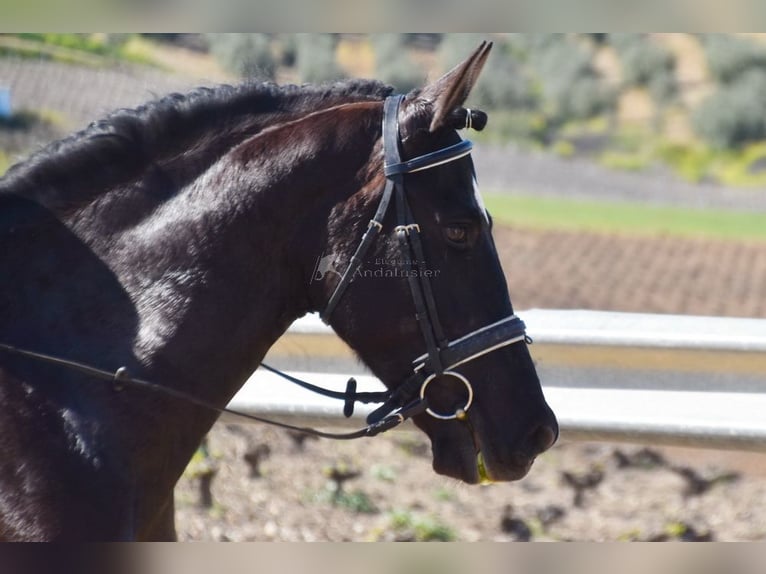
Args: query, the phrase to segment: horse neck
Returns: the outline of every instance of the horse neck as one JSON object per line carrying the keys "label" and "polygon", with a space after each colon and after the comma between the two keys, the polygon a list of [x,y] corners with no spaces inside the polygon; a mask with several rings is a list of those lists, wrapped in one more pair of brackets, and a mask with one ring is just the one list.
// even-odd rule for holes
{"label": "horse neck", "polygon": [[[218,402],[232,395],[290,323],[310,309],[309,286],[313,267],[332,208],[365,187],[372,172],[369,161],[379,135],[379,119],[370,122],[380,104],[362,103],[319,112],[261,133],[234,147],[184,190],[122,236],[119,247],[111,252],[129,263],[120,276],[139,313],[139,327],[134,349],[140,362],[159,375],[185,379],[188,388]],[[210,391],[210,380],[223,381],[214,391]]]}

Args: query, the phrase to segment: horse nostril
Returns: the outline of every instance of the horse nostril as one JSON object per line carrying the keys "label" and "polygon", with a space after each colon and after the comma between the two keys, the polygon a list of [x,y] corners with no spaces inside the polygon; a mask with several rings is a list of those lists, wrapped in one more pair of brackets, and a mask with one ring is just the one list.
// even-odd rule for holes
{"label": "horse nostril", "polygon": [[556,441],[558,437],[557,424],[555,429],[547,424],[541,424],[530,432],[527,438],[526,445],[532,455],[534,456],[548,450]]}

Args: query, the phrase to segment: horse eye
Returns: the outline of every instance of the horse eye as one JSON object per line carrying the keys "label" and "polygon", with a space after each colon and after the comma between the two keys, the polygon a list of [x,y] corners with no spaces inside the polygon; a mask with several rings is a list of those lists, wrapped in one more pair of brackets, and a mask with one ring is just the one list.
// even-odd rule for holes
{"label": "horse eye", "polygon": [[450,226],[445,228],[445,235],[448,240],[454,243],[461,244],[465,243],[468,238],[468,232],[465,226]]}

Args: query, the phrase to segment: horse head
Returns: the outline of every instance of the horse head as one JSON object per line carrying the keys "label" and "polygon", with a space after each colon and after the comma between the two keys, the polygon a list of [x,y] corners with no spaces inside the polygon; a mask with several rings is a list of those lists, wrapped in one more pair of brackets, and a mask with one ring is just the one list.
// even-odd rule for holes
{"label": "horse head", "polygon": [[515,316],[492,236],[492,221],[479,196],[469,143],[461,139],[458,128],[484,128],[486,114],[463,107],[488,56],[492,44],[483,44],[466,60],[434,82],[384,105],[381,154],[371,161],[389,177],[384,187],[382,178],[372,194],[347,200],[331,220],[327,232],[327,250],[337,254],[340,261],[352,261],[360,239],[349,240],[349,232],[359,232],[360,208],[369,232],[376,236],[346,284],[341,279],[322,282],[319,307],[325,319],[390,389],[401,390],[400,403],[421,396],[427,400],[428,411],[414,417],[415,424],[431,438],[435,471],[470,483],[519,479],[527,473],[536,456],[553,445],[558,435],[558,424],[544,398],[521,321]]}

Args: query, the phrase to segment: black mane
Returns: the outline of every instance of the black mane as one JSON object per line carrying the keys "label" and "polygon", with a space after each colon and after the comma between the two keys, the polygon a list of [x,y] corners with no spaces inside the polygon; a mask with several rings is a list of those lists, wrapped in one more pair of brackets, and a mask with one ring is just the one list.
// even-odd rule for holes
{"label": "black mane", "polygon": [[10,169],[0,181],[0,192],[30,196],[47,203],[79,204],[109,188],[136,182],[151,172],[153,177],[162,177],[175,188],[188,181],[233,145],[263,129],[315,111],[346,103],[381,100],[392,92],[392,88],[373,80],[348,80],[327,85],[281,86],[272,83],[221,85],[214,88],[201,87],[185,94],[174,93],[132,109],[120,109],[74,134],[46,146]]}

